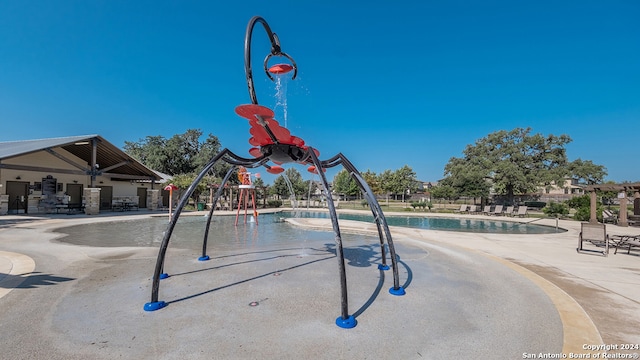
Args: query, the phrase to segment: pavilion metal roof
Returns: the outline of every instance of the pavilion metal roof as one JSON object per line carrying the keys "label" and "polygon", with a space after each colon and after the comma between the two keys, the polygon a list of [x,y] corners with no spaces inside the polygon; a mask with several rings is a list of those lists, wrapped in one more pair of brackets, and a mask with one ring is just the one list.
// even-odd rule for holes
{"label": "pavilion metal roof", "polygon": [[147,167],[97,134],[92,135],[86,135],[43,139],[0,142],[0,161],[11,158],[41,151],[55,152],[55,148],[61,148],[86,162],[87,163],[78,165],[86,165],[87,169],[91,169],[93,149],[93,140],[95,139],[97,144],[96,161],[100,169],[109,169],[104,171],[101,176],[109,176],[113,179],[131,179],[162,180],[162,176]]}

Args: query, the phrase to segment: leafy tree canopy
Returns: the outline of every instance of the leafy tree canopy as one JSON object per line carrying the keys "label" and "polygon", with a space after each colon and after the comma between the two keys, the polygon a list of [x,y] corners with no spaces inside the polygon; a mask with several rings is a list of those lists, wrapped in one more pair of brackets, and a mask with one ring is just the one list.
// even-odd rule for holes
{"label": "leafy tree canopy", "polygon": [[373,193],[376,194],[382,194],[383,192],[381,186],[379,177],[373,172],[372,171],[368,169],[368,170],[362,173],[361,174],[363,178],[370,188]]}
{"label": "leafy tree canopy", "polygon": [[[205,176],[202,181],[197,184],[192,194],[191,198],[196,202],[200,195],[208,191],[207,186],[209,184],[221,184],[221,179],[211,176]],[[190,173],[188,174],[182,174],[174,175],[172,179],[171,178],[171,183],[178,187],[181,191],[185,191],[192,183],[195,179],[198,174],[194,173]]]}
{"label": "leafy tree canopy", "polygon": [[588,185],[599,184],[603,182],[604,178],[607,174],[606,168],[604,166],[595,164],[589,160],[584,161],[579,158],[569,164],[569,172],[573,178],[578,180]]}
{"label": "leafy tree canopy", "polygon": [[359,194],[360,190],[356,182],[351,175],[346,169],[341,169],[335,176],[333,180],[333,191],[339,194],[343,194],[349,196],[355,196]]}
{"label": "leafy tree canopy", "polygon": [[[484,138],[477,140],[475,144],[467,146],[463,152],[463,158],[451,158],[449,162],[445,167],[445,176],[449,178],[450,185],[456,187],[460,193],[467,193],[477,191],[486,194],[486,186],[482,184],[482,179],[488,180],[496,193],[505,195],[512,200],[515,194],[534,192],[538,187],[553,184],[562,184],[565,177],[570,175],[565,147],[571,140],[567,135],[554,136],[554,135],[531,134],[531,128],[517,128],[510,131],[502,130],[490,134]],[[474,184],[470,187],[459,187],[468,181]]]}
{"label": "leafy tree canopy", "polygon": [[274,182],[273,186],[270,187],[270,193],[279,195],[283,197],[288,197],[291,195],[291,191],[285,177],[288,178],[292,186],[292,190],[293,190],[296,197],[303,194],[306,194],[308,190],[308,183],[303,180],[301,174],[293,167],[288,169],[281,175],[276,178]]}
{"label": "leafy tree canopy", "polygon": [[435,186],[433,186],[430,190],[432,198],[439,199],[454,200],[459,197],[457,190],[453,186],[444,184],[440,184]]}
{"label": "leafy tree canopy", "polygon": [[[201,130],[197,129],[189,129],[183,134],[177,134],[168,139],[161,136],[148,136],[135,142],[125,141],[124,150],[126,153],[137,159],[149,168],[171,175],[182,174],[187,174],[197,172],[201,169],[220,151],[221,145],[217,137],[211,134],[202,142],[200,140],[203,134]],[[219,177],[223,177],[228,170],[230,166],[221,162],[213,168],[214,174]]]}

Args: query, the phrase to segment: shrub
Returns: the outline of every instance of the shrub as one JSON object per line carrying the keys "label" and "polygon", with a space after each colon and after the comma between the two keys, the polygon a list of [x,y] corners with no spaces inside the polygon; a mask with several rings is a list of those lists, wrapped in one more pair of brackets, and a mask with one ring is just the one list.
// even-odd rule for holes
{"label": "shrub", "polygon": [[574,215],[574,219],[580,221],[588,221],[590,218],[590,211],[589,207],[579,207],[576,211]]}
{"label": "shrub", "polygon": [[569,210],[568,206],[562,203],[558,203],[551,201],[547,206],[542,209],[542,210],[547,216],[551,216],[551,217],[568,215],[569,214]]}
{"label": "shrub", "polygon": [[411,202],[411,205],[414,209],[419,208],[423,210],[424,210],[427,206],[430,210],[432,206],[431,202],[419,201],[413,201],[415,202]]}
{"label": "shrub", "polygon": [[589,208],[590,206],[590,196],[588,195],[584,195],[580,196],[574,197],[566,201],[566,203],[570,208],[577,209],[584,207]]}
{"label": "shrub", "polygon": [[269,207],[273,207],[277,208],[281,206],[282,206],[283,202],[280,200],[268,200],[267,203]]}

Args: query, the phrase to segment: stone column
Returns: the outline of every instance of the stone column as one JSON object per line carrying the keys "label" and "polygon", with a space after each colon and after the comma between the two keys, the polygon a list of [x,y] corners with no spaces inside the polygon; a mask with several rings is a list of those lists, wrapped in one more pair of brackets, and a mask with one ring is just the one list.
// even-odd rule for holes
{"label": "stone column", "polygon": [[597,191],[593,190],[590,193],[590,218],[589,222],[592,223],[596,223],[598,222],[597,217],[597,199],[596,192]]}
{"label": "stone column", "polygon": [[0,195],[0,215],[5,215],[8,213],[9,195]]}
{"label": "stone column", "polygon": [[85,214],[92,215],[99,214],[100,202],[100,188],[84,188],[83,193],[83,201],[85,208]]}
{"label": "stone column", "polygon": [[147,190],[147,206],[148,210],[154,211],[158,209],[160,190],[156,189],[149,189],[151,190]]}
{"label": "stone column", "polygon": [[619,196],[620,209],[619,214],[618,225],[621,226],[628,226],[627,207],[628,202],[626,194],[623,189]]}

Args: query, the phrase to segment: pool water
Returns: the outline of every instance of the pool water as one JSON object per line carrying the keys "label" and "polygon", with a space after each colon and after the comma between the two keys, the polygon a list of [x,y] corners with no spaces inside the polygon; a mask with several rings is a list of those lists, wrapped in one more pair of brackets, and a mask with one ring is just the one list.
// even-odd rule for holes
{"label": "pool water", "polygon": [[[513,222],[496,220],[457,218],[431,217],[399,216],[385,216],[389,226],[397,226],[431,230],[457,231],[464,232],[490,233],[505,234],[546,234],[567,231],[565,230],[547,226]],[[299,211],[295,212],[284,212],[280,213],[282,217],[315,218],[329,218],[329,212],[307,211]],[[338,219],[373,222],[373,216],[367,215],[348,213],[339,213]]]}
{"label": "pool water", "polygon": [[[288,244],[299,246],[306,242],[317,245],[320,241],[333,243],[333,236],[330,232],[301,229],[279,221],[282,217],[317,218],[329,218],[328,212],[308,211],[282,212],[272,214],[260,214],[258,226],[252,218],[246,225],[242,223],[235,227],[235,216],[214,216],[211,225],[208,244],[222,250],[249,246],[276,247]],[[168,224],[167,217],[153,217],[142,219],[85,224],[63,228],[58,231],[67,235],[59,241],[79,245],[110,247],[125,247],[129,246],[152,247],[159,247]],[[503,221],[459,218],[442,218],[387,216],[388,225],[424,229],[484,233],[513,234],[540,234],[555,233],[556,229],[552,227]],[[170,247],[193,249],[201,249],[207,217],[201,216],[181,216],[177,223],[170,241]],[[373,216],[356,214],[340,213],[338,219],[373,222]],[[342,234],[344,243],[365,241],[365,235]],[[118,236],[114,236],[114,229],[117,229]]]}

